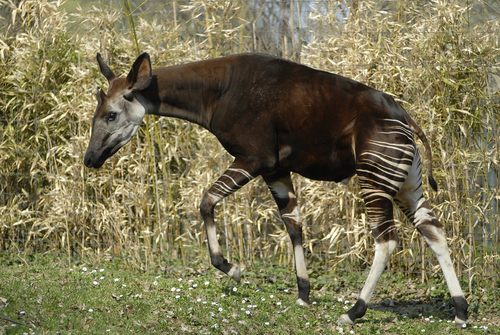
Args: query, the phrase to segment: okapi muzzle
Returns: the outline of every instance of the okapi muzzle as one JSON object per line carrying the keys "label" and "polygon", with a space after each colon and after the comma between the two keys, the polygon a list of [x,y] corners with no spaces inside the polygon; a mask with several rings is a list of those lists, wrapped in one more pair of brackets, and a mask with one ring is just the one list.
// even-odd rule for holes
{"label": "okapi muzzle", "polygon": [[310,285],[303,248],[302,227],[291,172],[313,179],[338,182],[357,174],[375,244],[373,264],[355,305],[338,319],[338,324],[352,324],[364,315],[379,280],[398,241],[393,211],[395,203],[403,211],[409,221],[424,238],[437,257],[456,308],[455,322],[460,325],[468,323],[468,305],[460,286],[448,248],[443,226],[435,216],[423,194],[421,159],[414,138],[415,133],[423,143],[426,153],[428,179],[431,188],[438,189],[432,174],[432,158],[431,149],[425,135],[404,109],[390,96],[353,80],[268,55],[244,54],[152,70],[149,57],[146,53],[138,57],[126,78],[117,78],[98,53],[97,60],[102,73],[108,79],[109,87],[107,94],[101,90],[97,94],[98,105],[92,123],[92,134],[84,162],[87,167],[99,168],[135,134],[145,114],[174,117],[195,123],[212,132],[234,160],[205,193],[200,204],[200,212],[204,222],[212,265],[239,283],[242,275],[239,266],[228,261],[224,256],[217,238],[214,210],[217,203],[261,175],[275,200],[293,246],[299,305],[309,305]]}

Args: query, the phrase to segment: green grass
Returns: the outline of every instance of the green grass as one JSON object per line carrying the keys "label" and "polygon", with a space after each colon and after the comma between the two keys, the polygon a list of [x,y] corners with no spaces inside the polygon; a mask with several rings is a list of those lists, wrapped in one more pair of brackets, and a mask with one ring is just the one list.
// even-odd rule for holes
{"label": "green grass", "polygon": [[[331,334],[341,332],[348,334],[427,333],[444,334],[461,332],[452,324],[453,310],[445,285],[438,279],[422,284],[404,281],[401,276],[385,274],[366,315],[353,326],[336,327],[335,321],[355,300],[355,295],[366,274],[360,273],[319,275],[312,273],[312,305],[308,308],[296,306],[295,277],[291,269],[266,267],[247,270],[240,285],[236,285],[228,278],[206,264],[193,263],[186,266],[174,265],[143,271],[133,270],[125,261],[116,259],[97,263],[82,263],[70,266],[51,255],[17,255],[2,253],[0,257],[2,267],[0,271],[0,317],[11,319],[21,325],[5,319],[0,319],[0,334],[104,334],[144,333],[283,334]],[[499,333],[499,319],[494,307],[500,293],[483,291],[481,297],[474,297],[471,314],[472,324],[469,328],[468,333]]]}

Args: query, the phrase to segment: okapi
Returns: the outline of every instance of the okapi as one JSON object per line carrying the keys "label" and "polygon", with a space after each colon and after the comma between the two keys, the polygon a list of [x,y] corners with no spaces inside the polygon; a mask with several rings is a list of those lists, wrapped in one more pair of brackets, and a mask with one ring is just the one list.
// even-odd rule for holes
{"label": "okapi", "polygon": [[310,284],[304,259],[301,226],[295,193],[290,174],[294,172],[311,179],[339,182],[357,173],[375,242],[375,250],[373,264],[355,305],[338,319],[338,324],[351,324],[364,315],[376,285],[398,241],[393,216],[393,203],[397,203],[437,256],[456,308],[455,324],[468,324],[468,306],[452,264],[443,227],[433,214],[422,192],[421,160],[413,137],[413,132],[422,140],[427,153],[429,181],[433,189],[438,189],[432,174],[431,151],[425,135],[402,107],[390,96],[353,80],[272,56],[257,54],[243,54],[180,65],[152,69],[149,55],[145,53],[137,58],[126,78],[117,78],[98,53],[97,60],[101,71],[110,84],[107,95],[101,88],[96,94],[98,103],[92,122],[92,133],[83,164],[90,168],[98,168],[134,136],[146,113],[174,117],[196,123],[213,133],[235,160],[203,196],[200,208],[206,231],[212,265],[238,282],[241,277],[240,268],[224,258],[217,240],[214,209],[217,203],[258,176],[262,176],[273,195],[292,241],[298,289],[297,305],[309,304]]}

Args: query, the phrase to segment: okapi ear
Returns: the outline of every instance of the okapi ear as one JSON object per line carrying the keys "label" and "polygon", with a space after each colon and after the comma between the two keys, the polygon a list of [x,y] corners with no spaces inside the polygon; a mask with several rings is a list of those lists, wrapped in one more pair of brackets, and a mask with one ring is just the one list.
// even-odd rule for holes
{"label": "okapi ear", "polygon": [[110,82],[117,77],[115,75],[112,71],[104,62],[101,57],[100,53],[97,53],[97,61],[99,65],[101,72],[106,78],[108,81],[108,83],[112,83]]}
{"label": "okapi ear", "polygon": [[96,91],[96,98],[98,102],[98,105],[101,105],[104,97],[106,97],[106,96],[105,92],[101,89],[97,88]]}
{"label": "okapi ear", "polygon": [[150,58],[147,53],[142,53],[137,59],[134,63],[126,79],[126,83],[128,84],[128,88],[132,90],[142,90],[148,87],[151,81],[152,77],[152,72]]}

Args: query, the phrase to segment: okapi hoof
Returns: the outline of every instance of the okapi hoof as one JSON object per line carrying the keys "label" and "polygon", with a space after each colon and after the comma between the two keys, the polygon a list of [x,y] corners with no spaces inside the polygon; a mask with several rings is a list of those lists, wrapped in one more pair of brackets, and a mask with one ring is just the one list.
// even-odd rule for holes
{"label": "okapi hoof", "polygon": [[347,314],[342,314],[338,320],[337,321],[337,325],[341,326],[344,325],[354,325],[354,320],[353,322]]}
{"label": "okapi hoof", "polygon": [[238,283],[240,283],[241,277],[241,271],[239,267],[240,266],[234,265],[233,266],[228,273],[227,273],[229,277],[230,277]]}
{"label": "okapi hoof", "polygon": [[296,302],[297,305],[303,307],[309,307],[309,304],[300,298],[298,298]]}

